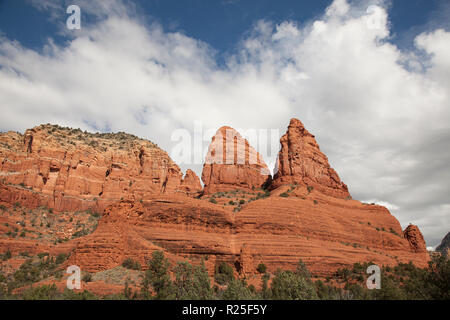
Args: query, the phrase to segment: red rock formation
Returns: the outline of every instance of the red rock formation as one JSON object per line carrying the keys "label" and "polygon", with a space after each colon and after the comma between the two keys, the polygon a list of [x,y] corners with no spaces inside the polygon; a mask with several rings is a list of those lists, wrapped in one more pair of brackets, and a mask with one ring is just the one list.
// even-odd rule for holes
{"label": "red rock formation", "polygon": [[244,276],[246,276],[254,274],[256,270],[256,267],[253,258],[253,254],[250,248],[247,244],[244,243],[241,248],[240,253],[238,264],[240,274]]}
{"label": "red rock formation", "polygon": [[181,183],[180,190],[191,196],[196,196],[200,195],[203,189],[200,180],[193,170],[188,169],[186,172],[185,176]]}
{"label": "red rock formation", "polygon": [[190,172],[184,182],[179,168],[170,158],[167,153],[152,143],[124,133],[112,134],[89,134],[77,129],[71,129],[48,125],[43,125],[26,131],[25,136],[15,133],[0,134],[0,181],[2,190],[0,200],[9,201],[21,201],[30,206],[44,205],[59,211],[67,210],[72,211],[94,208],[100,210],[122,198],[133,195],[139,200],[151,194],[186,192],[194,193],[202,188]]}
{"label": "red rock formation", "polygon": [[187,258],[197,264],[205,257],[208,270],[212,273],[215,265],[223,261],[235,266],[237,272],[248,277],[256,273],[256,266],[262,261],[272,273],[278,268],[294,270],[300,257],[314,274],[326,276],[340,268],[359,262],[371,261],[380,265],[395,265],[399,262],[407,263],[411,261],[418,266],[425,267],[429,256],[424,248],[411,248],[409,240],[403,237],[400,224],[385,207],[363,204],[357,201],[339,199],[318,193],[302,199],[296,196],[285,198],[274,196],[246,204],[240,212],[235,214],[207,201],[172,195],[153,196],[142,203],[131,200],[125,200],[108,208],[94,233],[79,240],[68,263],[82,266],[82,270],[94,272],[111,268],[119,264],[128,256],[144,265],[154,250],[163,250],[173,263]]}
{"label": "red rock formation", "polygon": [[[183,180],[179,167],[172,162],[166,153],[151,143],[125,134],[107,135],[90,135],[74,130],[43,126],[27,131],[25,138],[19,134],[11,133],[0,135],[0,203],[10,206],[17,201],[30,208],[43,205],[66,211],[79,211],[94,205],[99,210],[106,207],[95,231],[88,235],[61,243],[54,242],[54,238],[11,238],[6,235],[5,223],[15,224],[14,216],[0,213],[0,252],[12,247],[14,252],[71,252],[68,264],[78,264],[83,271],[95,272],[113,268],[129,257],[139,261],[143,267],[154,250],[163,250],[173,263],[185,259],[197,264],[207,256],[206,266],[211,275],[216,265],[223,261],[233,264],[244,276],[251,276],[262,261],[272,273],[278,268],[294,269],[300,257],[316,275],[329,275],[337,269],[354,263],[372,261],[383,266],[412,261],[418,266],[425,266],[428,260],[423,238],[417,227],[408,226],[403,236],[399,222],[384,207],[364,204],[348,199],[348,191],[317,146],[313,137],[295,118],[283,138],[279,161],[280,170],[275,178],[273,191],[269,197],[239,198],[240,211],[234,213],[217,197],[217,205],[205,199],[195,199],[185,196],[199,190],[198,178],[189,170]],[[220,145],[233,152],[220,156],[222,163],[210,161],[205,164],[202,176],[207,192],[237,189],[250,190],[263,184],[268,176],[260,172],[267,168],[260,156],[244,141],[244,151],[240,150],[236,132],[225,126],[219,130],[232,138],[231,147],[223,136],[216,135],[210,148],[207,161],[216,156]],[[287,197],[278,196],[287,189]],[[65,232],[67,228],[50,231]],[[308,190],[308,186],[314,186],[314,191]],[[230,202],[225,194],[223,201]]]}
{"label": "red rock formation", "polygon": [[403,232],[404,238],[408,241],[410,246],[414,253],[415,252],[426,252],[426,245],[422,234],[418,227],[410,224]]}
{"label": "red rock formation", "polygon": [[109,269],[121,263],[125,258],[130,257],[140,262],[144,268],[153,251],[158,250],[165,250],[167,257],[175,263],[183,259],[188,259],[199,263],[204,256],[211,255],[206,264],[211,273],[214,269],[215,255],[223,260],[224,258],[233,263],[237,257],[230,236],[234,231],[233,214],[206,201],[193,199],[179,195],[155,195],[141,202],[131,199],[122,201],[107,208],[95,232],[87,237],[83,237],[69,259],[69,263],[82,266],[82,270],[93,272]]}
{"label": "red rock formation", "polygon": [[248,141],[241,136],[237,131],[230,127],[224,126],[217,131],[209,147],[202,173],[202,180],[204,183],[204,192],[205,194],[238,189],[245,189],[249,190],[262,187],[270,178],[270,172],[260,154],[254,148],[250,146]]}
{"label": "red rock formation", "polygon": [[271,188],[274,189],[284,185],[297,183],[301,185],[308,186],[323,193],[340,198],[345,198],[350,197],[347,187],[340,179],[335,170],[331,168],[328,162],[328,158],[322,153],[313,135],[307,131],[301,122],[297,119],[291,119],[288,129],[285,135],[280,139],[281,147],[278,157]]}

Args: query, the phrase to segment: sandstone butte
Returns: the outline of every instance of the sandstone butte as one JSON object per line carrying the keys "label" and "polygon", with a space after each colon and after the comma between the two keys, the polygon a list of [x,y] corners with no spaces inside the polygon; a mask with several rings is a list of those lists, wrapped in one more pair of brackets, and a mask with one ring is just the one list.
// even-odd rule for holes
{"label": "sandstone butte", "polygon": [[[221,127],[212,140],[202,174],[204,191],[195,172],[188,170],[184,178],[179,168],[165,152],[152,143],[127,134],[90,134],[78,130],[49,125],[43,125],[26,131],[24,135],[12,132],[0,134],[0,204],[9,208],[17,204],[30,209],[45,206],[52,209],[49,214],[71,216],[77,211],[90,209],[102,213],[95,231],[82,237],[70,238],[72,228],[66,227],[66,241],[58,242],[44,238],[30,237],[12,238],[3,233],[4,223],[16,223],[11,216],[1,214],[0,219],[0,253],[10,249],[14,255],[24,251],[34,254],[41,252],[71,253],[66,265],[79,265],[83,271],[96,273],[117,267],[128,256],[144,265],[154,250],[162,250],[173,263],[186,259],[196,264],[204,259],[210,275],[222,260],[233,265],[237,274],[248,277],[249,283],[260,283],[255,267],[262,262],[272,274],[277,268],[294,269],[300,257],[313,273],[323,278],[338,269],[359,262],[372,262],[383,266],[412,261],[418,267],[424,267],[429,259],[423,237],[418,227],[410,225],[403,231],[397,219],[384,207],[362,203],[351,198],[347,187],[328,163],[327,157],[321,152],[314,138],[298,119],[292,119],[286,133],[281,139],[277,171],[272,182],[262,157],[230,127]],[[216,157],[218,146],[222,145],[227,152]],[[272,191],[262,197],[262,185]],[[244,199],[237,205],[227,204],[230,200]],[[227,135],[233,142],[228,145]],[[211,157],[222,159],[214,162]]]}
{"label": "sandstone butte", "polygon": [[212,141],[209,147],[202,173],[202,179],[204,183],[204,192],[205,194],[238,189],[249,190],[260,188],[270,180],[270,171],[261,156],[237,131],[230,127],[225,126],[220,128],[212,138]]}

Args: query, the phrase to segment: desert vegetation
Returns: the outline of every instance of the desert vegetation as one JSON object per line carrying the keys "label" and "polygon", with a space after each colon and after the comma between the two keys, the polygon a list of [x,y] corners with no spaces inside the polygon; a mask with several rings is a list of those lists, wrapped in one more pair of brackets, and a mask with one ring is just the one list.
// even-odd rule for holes
{"label": "desert vegetation", "polygon": [[100,218],[100,214],[91,210],[85,211],[54,213],[52,209],[44,206],[33,209],[29,209],[21,206],[19,202],[10,207],[0,206],[0,220],[8,222],[3,222],[0,226],[0,238],[22,238],[32,240],[37,240],[47,242],[51,242],[55,244],[64,242],[90,234],[96,230],[98,222]]}
{"label": "desert vegetation", "polygon": [[[225,262],[217,264],[212,282],[204,263],[194,266],[185,261],[172,265],[161,251],[155,251],[147,262],[146,271],[136,271],[136,261],[129,259],[125,260],[122,269],[131,268],[140,274],[140,282],[131,287],[128,278],[123,287],[123,292],[112,295],[98,296],[86,290],[77,292],[66,289],[60,293],[54,284],[48,284],[29,287],[18,294],[14,293],[14,289],[32,284],[46,277],[57,277],[58,267],[68,256],[51,257],[45,253],[28,260],[11,276],[6,277],[0,272],[0,299],[45,300],[49,299],[64,300],[116,299],[129,300],[218,300],[222,299],[231,300],[382,300],[431,300],[450,299],[450,260],[440,255],[434,255],[427,268],[419,269],[411,263],[398,265],[394,267],[382,267],[381,290],[370,290],[366,288],[367,267],[373,263],[356,263],[350,268],[339,269],[333,275],[321,280],[312,276],[304,263],[300,260],[295,270],[278,270],[272,274],[268,272],[266,267],[262,262],[258,266],[260,281],[259,289],[247,283],[246,278],[238,278],[233,267]],[[89,282],[95,280],[97,275],[85,274],[82,281]]]}
{"label": "desert vegetation", "polygon": [[229,191],[218,192],[208,195],[203,198],[214,204],[219,204],[226,208],[229,208],[233,210],[233,212],[238,212],[247,204],[257,200],[264,199],[270,196],[270,191],[266,189],[262,188],[255,189],[247,191],[238,189]]}

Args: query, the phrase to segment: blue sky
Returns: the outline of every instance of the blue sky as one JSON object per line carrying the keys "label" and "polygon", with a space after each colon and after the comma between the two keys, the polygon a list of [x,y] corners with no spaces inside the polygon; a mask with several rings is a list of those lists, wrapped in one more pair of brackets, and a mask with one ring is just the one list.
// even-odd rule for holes
{"label": "blue sky", "polygon": [[[144,15],[149,22],[157,21],[168,31],[177,31],[205,42],[218,51],[218,60],[225,53],[235,50],[236,45],[258,20],[264,19],[278,23],[288,20],[295,21],[300,24],[315,18],[323,12],[332,1],[325,0],[214,0],[134,0],[140,14]],[[48,37],[51,37],[61,42],[66,39],[58,34],[58,26],[50,18],[50,12],[39,10],[28,0],[0,0],[0,31],[9,38],[17,40],[24,46],[38,50],[44,45]],[[414,36],[431,27],[441,27],[448,28],[449,24],[448,20],[449,6],[447,0],[393,0],[389,4],[390,19],[393,37],[390,41],[402,46],[411,46]],[[91,16],[84,14],[82,20],[91,21]],[[64,12],[60,12],[62,22],[65,18]]]}
{"label": "blue sky", "polygon": [[[261,153],[269,168],[273,169],[279,149],[279,138],[285,131],[290,119],[296,117],[315,135],[322,150],[356,199],[386,205],[405,228],[410,223],[419,225],[429,246],[436,246],[449,230],[450,222],[450,121],[450,2],[446,0],[318,0],[312,1],[268,0],[151,0],[147,1],[101,0],[0,0],[0,131],[23,131],[43,123],[51,123],[93,131],[125,131],[151,140],[167,151],[183,170],[192,169],[200,176],[204,157],[212,135],[220,126],[229,125],[245,136],[245,129],[255,129],[275,134],[269,137],[260,136],[252,145]],[[81,30],[68,30],[65,24],[67,16],[65,9],[70,4],[79,4],[82,13]],[[201,147],[197,149],[193,139],[198,125],[202,128]],[[185,154],[180,146],[191,148]]]}

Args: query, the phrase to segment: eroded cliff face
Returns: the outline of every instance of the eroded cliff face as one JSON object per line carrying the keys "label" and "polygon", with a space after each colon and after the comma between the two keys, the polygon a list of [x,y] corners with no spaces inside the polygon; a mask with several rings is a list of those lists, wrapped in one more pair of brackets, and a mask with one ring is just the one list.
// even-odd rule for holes
{"label": "eroded cliff face", "polygon": [[201,187],[193,172],[189,172],[184,180],[180,169],[170,158],[167,153],[151,142],[125,133],[111,134],[90,134],[77,129],[71,129],[48,125],[43,125],[26,131],[24,135],[13,133],[1,134],[2,145],[0,145],[0,181],[2,185],[1,199],[9,202],[18,201],[30,206],[44,205],[59,211],[75,211],[90,208],[101,210],[119,200],[130,195],[140,199],[152,194],[183,193],[197,193]]}
{"label": "eroded cliff face", "polygon": [[296,119],[292,119],[285,135],[280,139],[281,149],[278,155],[277,163],[271,188],[276,188],[283,185],[292,184],[298,184],[321,191],[325,194],[341,198],[346,198],[350,197],[347,186],[341,181],[336,171],[331,167],[326,156],[321,151],[313,135],[304,127],[300,120]]}
{"label": "eroded cliff face", "polygon": [[278,268],[294,270],[300,258],[315,275],[327,276],[338,269],[354,263],[371,261],[380,265],[393,265],[411,262],[424,268],[428,259],[427,251],[421,246],[423,239],[417,238],[415,242],[403,236],[400,223],[382,206],[363,204],[354,200],[345,200],[327,196],[320,193],[313,193],[304,198],[292,195],[287,199],[275,196],[245,204],[240,212],[236,214],[222,207],[203,200],[174,195],[153,196],[142,202],[126,200],[107,208],[94,233],[79,240],[68,263],[80,265],[91,273],[111,268],[119,264],[127,257],[131,257],[145,266],[145,262],[154,250],[163,250],[173,263],[186,259],[198,264],[204,257],[207,268],[213,274],[215,265],[224,261],[234,266],[237,273],[250,277],[256,274],[256,266],[262,261],[273,274]]}
{"label": "eroded cliff face", "polygon": [[250,190],[260,188],[270,180],[270,171],[261,156],[237,131],[230,127],[224,126],[217,131],[209,147],[202,173],[202,180],[204,183],[204,193],[207,194],[238,189]]}
{"label": "eroded cliff face", "polygon": [[[324,276],[352,263],[372,261],[383,266],[412,261],[418,266],[426,266],[428,256],[424,239],[417,226],[410,226],[403,232],[399,223],[385,207],[365,204],[350,198],[347,188],[331,167],[312,136],[297,119],[292,119],[286,134],[281,139],[278,171],[272,184],[264,161],[245,140],[241,145],[237,132],[229,127],[222,127],[213,139],[203,171],[204,191],[195,172],[188,170],[184,178],[179,168],[166,153],[150,142],[125,134],[88,134],[80,131],[45,125],[27,131],[24,135],[10,133],[0,134],[0,204],[10,210],[0,212],[0,253],[9,249],[15,254],[25,251],[32,253],[47,252],[51,254],[71,253],[66,265],[75,264],[89,272],[98,272],[116,267],[129,257],[139,261],[144,266],[154,250],[163,250],[173,263],[187,258],[195,264],[206,258],[205,262],[211,276],[216,265],[223,261],[233,265],[237,274],[256,277],[256,266],[262,262],[267,265],[269,272],[275,272],[277,268],[294,269],[300,257],[314,274]],[[9,226],[25,223],[29,231],[19,239],[8,235]],[[97,224],[86,216],[74,216],[84,210],[101,213]],[[79,230],[77,221],[92,224],[88,232],[75,237]],[[230,151],[218,155],[222,162],[212,161],[220,147]],[[51,220],[38,210],[50,210],[39,206],[53,208]],[[270,187],[271,192],[256,191],[263,185]],[[39,208],[33,215],[26,213],[29,208]],[[214,195],[215,203],[211,202],[211,194],[220,191],[222,195]],[[238,203],[238,209],[228,204],[232,200]],[[16,201],[23,206],[14,209]]]}

